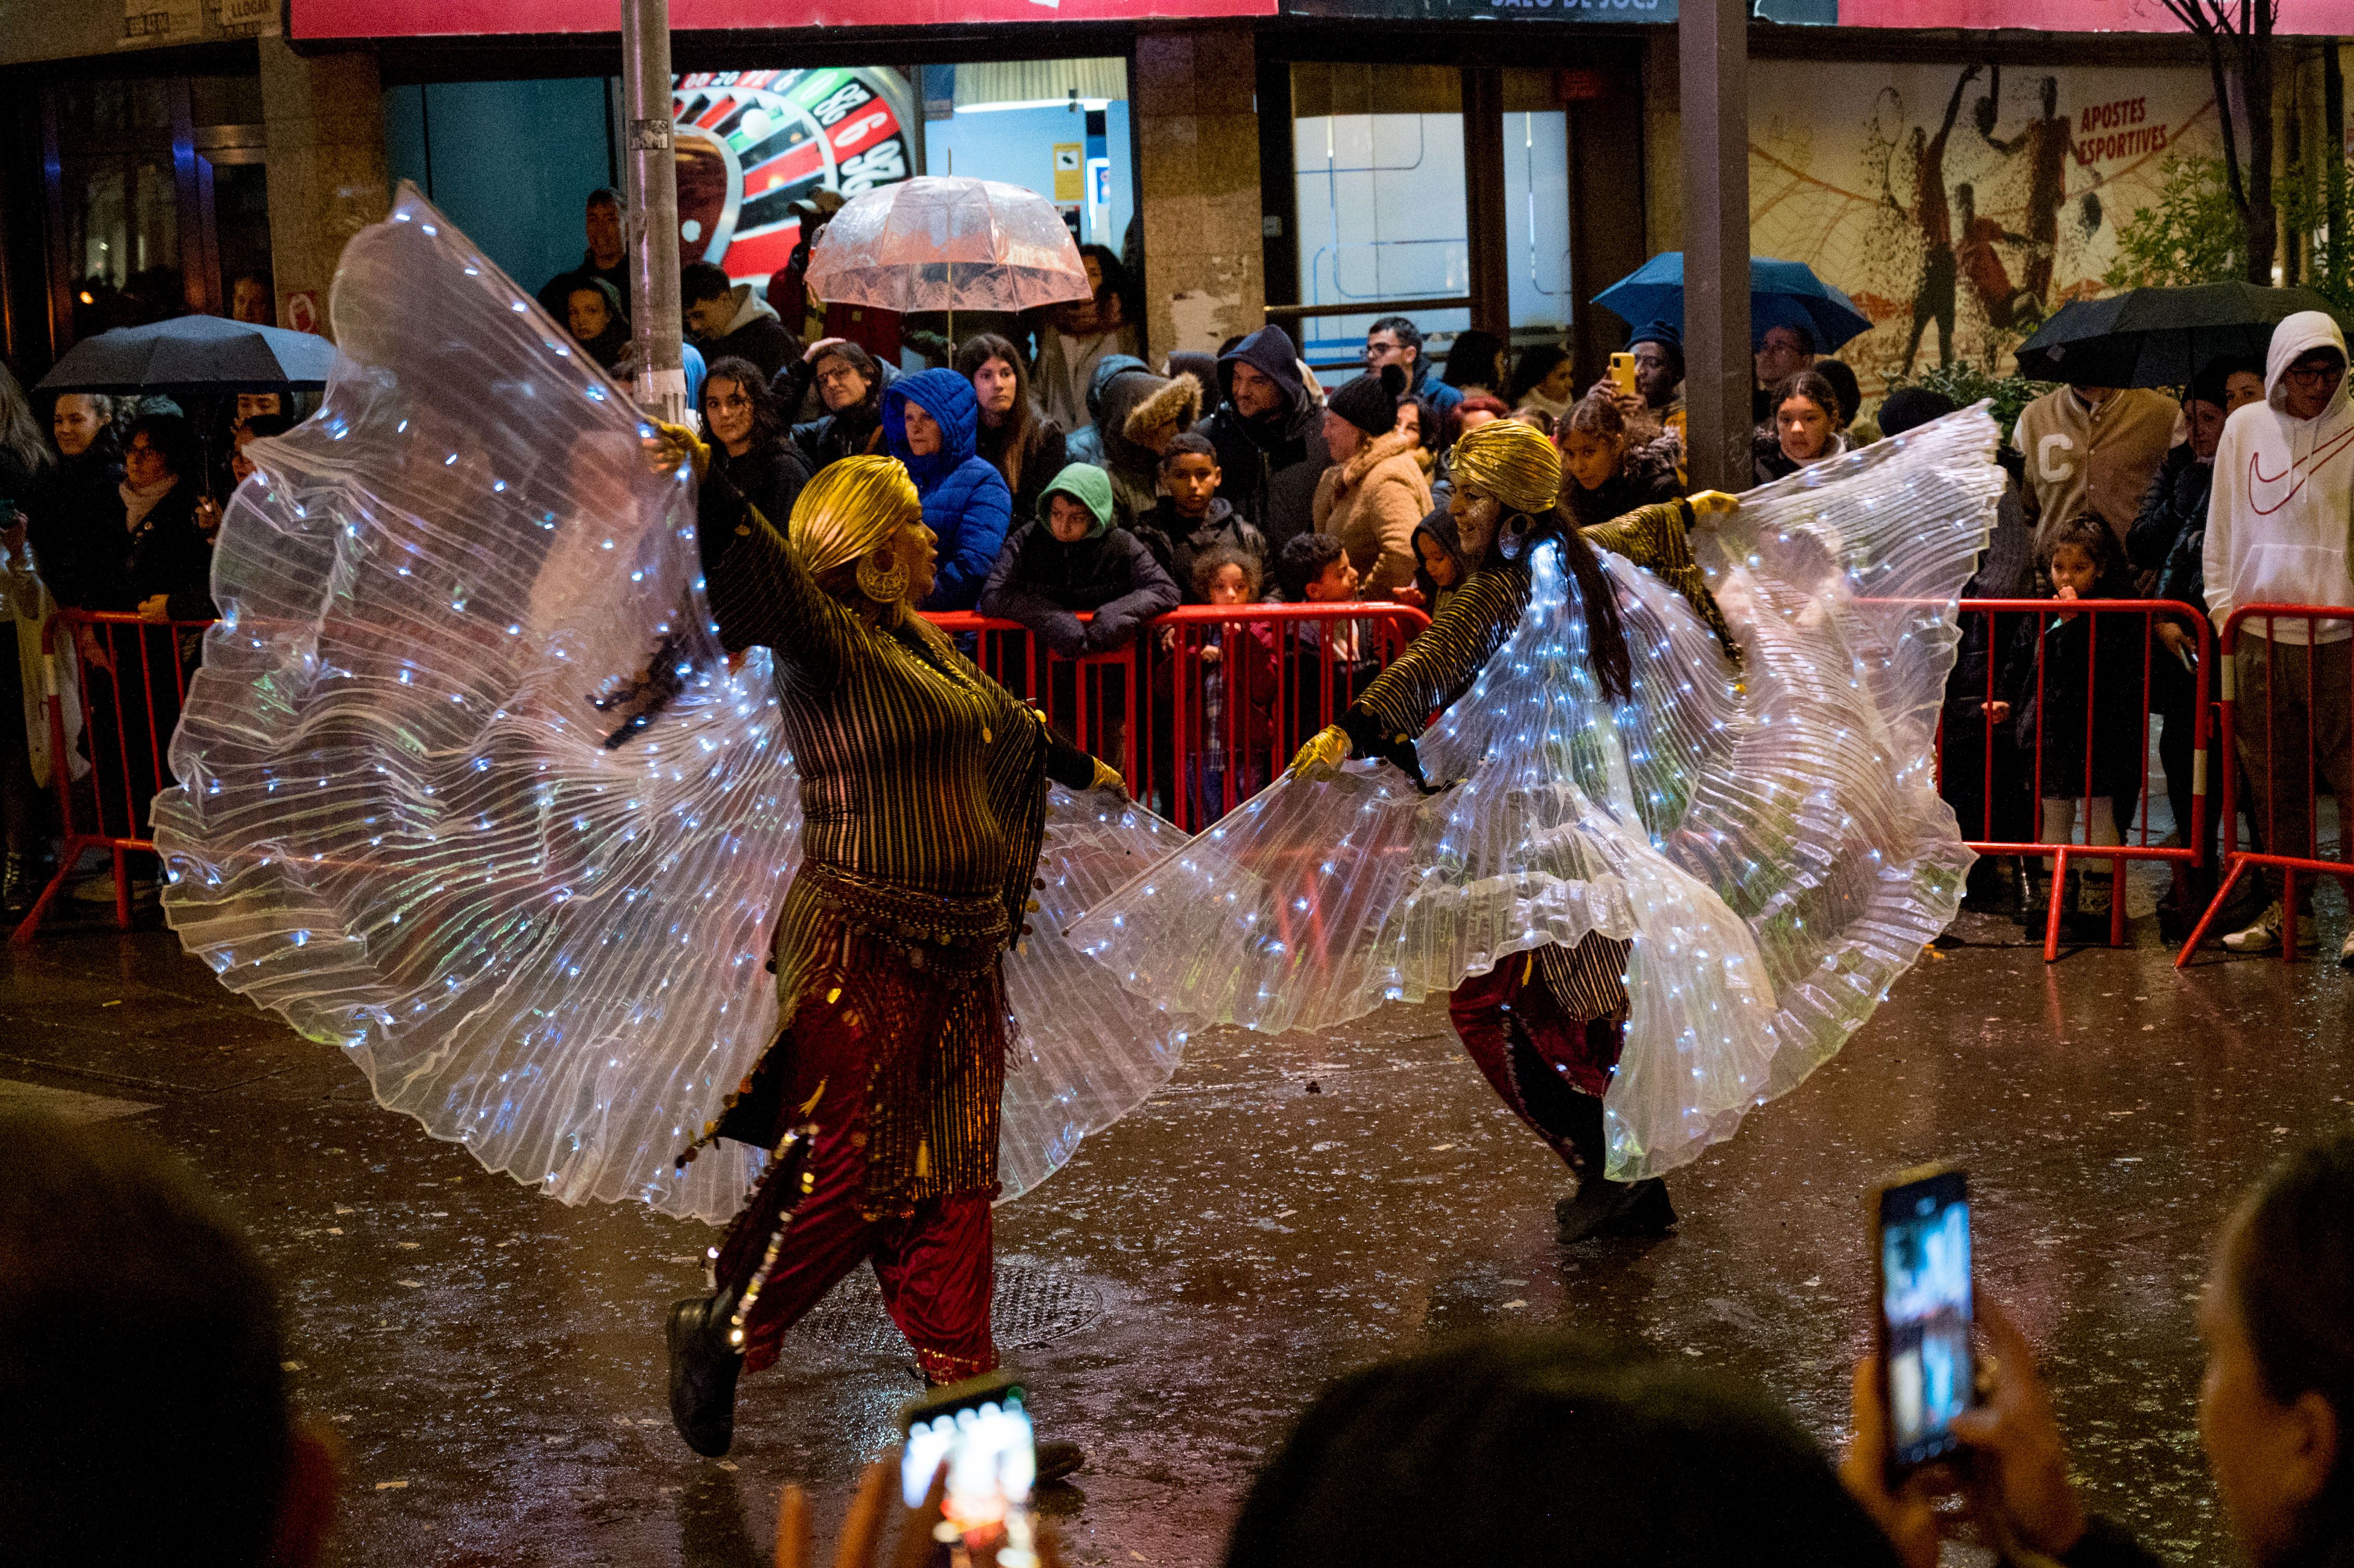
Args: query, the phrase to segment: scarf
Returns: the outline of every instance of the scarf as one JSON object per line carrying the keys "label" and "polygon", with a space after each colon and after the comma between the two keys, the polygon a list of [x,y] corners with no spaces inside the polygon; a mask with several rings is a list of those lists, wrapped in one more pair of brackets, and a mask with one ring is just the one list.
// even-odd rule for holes
{"label": "scarf", "polygon": [[156,483],[144,488],[135,487],[126,479],[119,482],[118,489],[125,506],[126,529],[133,532],[137,531],[150,513],[178,482],[178,475],[169,475]]}

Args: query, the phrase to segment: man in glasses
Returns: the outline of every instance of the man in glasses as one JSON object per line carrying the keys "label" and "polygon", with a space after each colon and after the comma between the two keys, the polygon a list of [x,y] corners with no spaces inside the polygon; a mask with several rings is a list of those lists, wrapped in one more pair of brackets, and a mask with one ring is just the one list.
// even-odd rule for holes
{"label": "man in glasses", "polygon": [[[2354,402],[2349,402],[2347,344],[2333,318],[2320,312],[2289,315],[2275,327],[2267,358],[2265,400],[2243,407],[2229,418],[2217,450],[2204,548],[2206,601],[2219,629],[2237,607],[2265,603],[2326,607],[2354,618],[2354,578],[2349,578],[2349,534],[2354,527]],[[2314,857],[2312,788],[2327,788],[2338,799],[2341,825],[2354,809],[2354,620],[2256,618],[2243,622],[2234,660],[2237,751],[2252,787],[2247,815],[2261,849],[2285,856]],[[2272,902],[2255,924],[2223,938],[2233,952],[2271,951],[2283,940],[2285,874],[2267,866]],[[2317,940],[2309,912],[2311,875],[2297,878],[2298,946]],[[2354,933],[2340,947],[2340,965],[2354,969]]]}

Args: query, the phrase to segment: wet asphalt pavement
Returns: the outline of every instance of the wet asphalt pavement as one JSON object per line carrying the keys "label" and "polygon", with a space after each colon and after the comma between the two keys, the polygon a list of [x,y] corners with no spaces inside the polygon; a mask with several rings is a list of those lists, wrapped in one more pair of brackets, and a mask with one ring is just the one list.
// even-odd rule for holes
{"label": "wet asphalt pavement", "polygon": [[[1928,957],[1840,1058],[1670,1184],[1685,1220],[1673,1237],[1557,1245],[1550,1213],[1565,1175],[1491,1097],[1434,1007],[1390,1010],[1345,1039],[1204,1038],[1171,1087],[999,1218],[1002,1323],[1040,1342],[1017,1351],[1046,1433],[1081,1440],[1092,1462],[1053,1502],[1075,1563],[1210,1564],[1255,1463],[1318,1387],[1346,1368],[1466,1329],[1564,1325],[1602,1331],[1762,1381],[1829,1446],[1845,1437],[1848,1369],[1866,1342],[1869,1273],[1858,1192],[1880,1174],[1932,1159],[1960,1159],[1973,1174],[1980,1288],[2010,1306],[2038,1346],[2089,1495],[2176,1563],[2220,1563],[2230,1555],[2194,1432],[2200,1356],[2191,1310],[2210,1237],[2235,1192],[2294,1139],[2348,1124],[2354,1095],[2354,978],[2330,963],[2347,916],[2325,890],[2321,961],[2208,958],[2179,976],[2144,919],[2136,949],[2079,949],[2048,969],[2007,920],[1965,916],[1958,946]],[[351,1067],[223,991],[164,934],[65,928],[0,959],[0,1103],[128,1118],[186,1156],[239,1206],[283,1283],[300,1400],[343,1436],[348,1474],[334,1563],[378,1568],[569,1563],[744,1565],[765,1563],[780,1482],[811,1488],[823,1537],[917,1381],[868,1290],[838,1297],[773,1372],[745,1382],[731,1459],[697,1460],[668,1427],[658,1321],[668,1302],[695,1290],[708,1230],[632,1209],[559,1207],[376,1107]]]}

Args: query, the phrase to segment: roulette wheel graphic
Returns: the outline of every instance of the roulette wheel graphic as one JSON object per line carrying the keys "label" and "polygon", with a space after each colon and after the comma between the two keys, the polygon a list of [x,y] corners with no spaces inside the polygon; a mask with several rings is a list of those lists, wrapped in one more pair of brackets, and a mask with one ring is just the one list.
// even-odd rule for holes
{"label": "roulette wheel graphic", "polygon": [[906,80],[887,69],[822,69],[685,74],[676,79],[673,97],[682,262],[708,261],[724,267],[732,280],[761,284],[786,263],[800,238],[800,224],[790,207],[822,187],[848,196],[908,177],[915,171],[909,141],[918,124]]}

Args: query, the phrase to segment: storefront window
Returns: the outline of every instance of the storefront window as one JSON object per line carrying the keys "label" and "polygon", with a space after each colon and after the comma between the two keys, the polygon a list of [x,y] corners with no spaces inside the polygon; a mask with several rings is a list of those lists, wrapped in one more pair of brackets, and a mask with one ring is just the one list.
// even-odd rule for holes
{"label": "storefront window", "polygon": [[[1124,253],[1134,212],[1126,63],[1118,58],[1083,58],[928,66],[923,71],[928,112],[924,129],[928,174],[989,179],[1030,188],[1055,202],[1076,240]],[[942,117],[936,107],[944,101],[949,112]]]}
{"label": "storefront window", "polygon": [[1569,145],[1566,115],[1558,101],[1553,71],[1510,69],[1503,72],[1504,120],[1505,225],[1510,281],[1510,319],[1515,344],[1561,343],[1571,322]]}
{"label": "storefront window", "polygon": [[[1464,297],[1470,285],[1465,196],[1460,72],[1451,68],[1395,65],[1300,63],[1292,67],[1299,304],[1315,307],[1363,303],[1362,313],[1300,317],[1298,323],[1304,355],[1311,366],[1336,366],[1362,364],[1364,338],[1372,322],[1404,302]],[[1415,309],[1409,313],[1426,336],[1448,337],[1469,325],[1469,307]]]}

